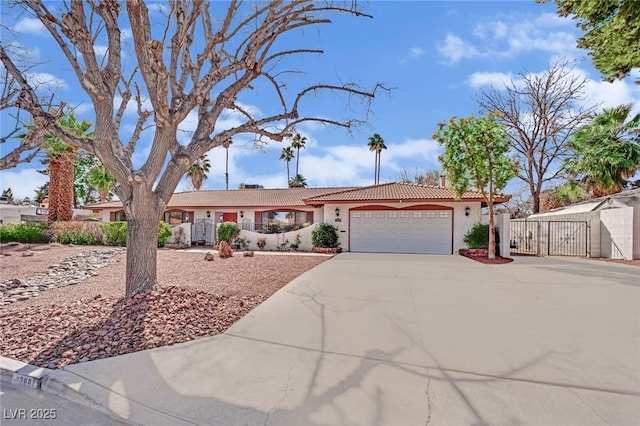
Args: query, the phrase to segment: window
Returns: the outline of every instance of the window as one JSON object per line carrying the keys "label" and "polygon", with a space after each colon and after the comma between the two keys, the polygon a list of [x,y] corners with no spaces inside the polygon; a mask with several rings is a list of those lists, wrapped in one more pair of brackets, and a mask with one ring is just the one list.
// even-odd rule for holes
{"label": "window", "polygon": [[176,224],[180,224],[184,223],[189,222],[189,213],[181,211],[169,211],[164,213],[164,221],[171,225]]}
{"label": "window", "polygon": [[439,214],[440,218],[445,218],[449,217],[449,212],[445,211],[441,211]]}
{"label": "window", "polygon": [[116,211],[118,212],[113,212],[111,215],[111,220],[114,221],[126,221],[126,216],[124,211]]}

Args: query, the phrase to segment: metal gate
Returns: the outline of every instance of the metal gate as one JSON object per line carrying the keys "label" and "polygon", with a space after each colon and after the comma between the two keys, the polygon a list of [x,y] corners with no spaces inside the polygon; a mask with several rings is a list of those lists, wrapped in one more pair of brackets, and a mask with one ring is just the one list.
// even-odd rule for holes
{"label": "metal gate", "polygon": [[205,245],[213,245],[214,241],[214,224],[212,219],[199,219],[194,222],[192,226],[192,239],[195,243],[195,241],[205,240]]}
{"label": "metal gate", "polygon": [[586,257],[590,255],[589,224],[585,221],[541,221],[511,220],[510,225],[510,253],[517,254],[544,256],[573,256]]}

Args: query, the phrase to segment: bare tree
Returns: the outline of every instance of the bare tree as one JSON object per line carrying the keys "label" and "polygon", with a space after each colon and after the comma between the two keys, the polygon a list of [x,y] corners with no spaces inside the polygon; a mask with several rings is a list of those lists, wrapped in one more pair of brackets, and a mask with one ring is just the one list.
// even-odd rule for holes
{"label": "bare tree", "polygon": [[405,168],[401,169],[399,179],[400,181],[408,183],[413,183],[426,185],[439,186],[441,183],[444,172],[436,170],[431,170],[421,169],[417,167],[412,170]]}
{"label": "bare tree", "polygon": [[[265,140],[281,141],[300,122],[312,121],[349,128],[364,121],[353,117],[331,118],[319,117],[302,111],[302,101],[321,91],[330,92],[348,102],[358,99],[364,101],[363,110],[368,113],[371,100],[381,85],[366,90],[352,83],[329,84],[323,83],[310,84],[291,91],[284,78],[300,73],[286,68],[289,58],[323,51],[305,47],[282,50],[278,39],[291,32],[330,23],[329,15],[340,13],[366,17],[356,2],[298,1],[241,2],[233,0],[224,6],[206,1],[175,0],[162,5],[163,12],[153,14],[142,0],[86,2],[79,0],[55,4],[55,9],[49,9],[49,3],[39,0],[18,1],[16,7],[23,8],[40,20],[59,48],[93,106],[95,128],[92,138],[79,137],[58,125],[57,121],[63,101],[44,103],[8,50],[4,38],[0,46],[0,57],[10,85],[9,101],[14,109],[26,111],[33,126],[31,137],[16,149],[23,153],[35,148],[39,137],[50,134],[97,156],[118,183],[114,191],[121,201],[128,221],[126,291],[128,295],[156,286],[156,256],[159,219],[176,187],[191,165],[202,155],[240,133],[255,134],[257,144]],[[279,104],[279,112],[266,116],[237,100],[241,94],[247,98],[258,85],[262,98],[271,91],[270,109]],[[151,146],[140,167],[133,164],[133,155],[143,132],[150,132]],[[192,111],[197,117],[197,124],[186,140],[178,140],[179,126]],[[121,124],[130,101],[137,111],[137,121],[125,139],[120,136],[128,130]],[[227,129],[216,126],[222,114],[229,112],[242,119],[240,124]],[[122,42],[124,24],[131,27],[131,46]],[[16,164],[22,158],[13,156],[1,163],[3,168]],[[99,42],[106,46],[101,55],[93,46]]]}
{"label": "bare tree", "polygon": [[517,177],[528,185],[531,197],[533,214],[540,211],[540,195],[545,184],[559,177],[561,173],[560,162],[568,153],[567,143],[574,131],[589,120],[594,114],[595,107],[584,106],[584,94],[586,79],[572,72],[567,61],[560,61],[551,65],[545,72],[538,74],[520,72],[520,77],[501,87],[492,87],[488,90],[483,90],[477,100],[483,111],[497,113],[499,122],[503,124],[508,134],[513,154],[519,165]]}

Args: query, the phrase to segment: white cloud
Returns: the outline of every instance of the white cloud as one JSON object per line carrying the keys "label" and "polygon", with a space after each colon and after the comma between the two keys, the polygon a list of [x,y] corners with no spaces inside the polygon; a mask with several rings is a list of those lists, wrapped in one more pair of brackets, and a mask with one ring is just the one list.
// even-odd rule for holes
{"label": "white cloud", "polygon": [[45,35],[46,29],[40,20],[36,18],[24,18],[17,23],[12,29],[17,32],[36,35]]}
{"label": "white cloud", "polygon": [[471,44],[464,41],[459,37],[450,33],[447,35],[443,45],[438,47],[437,50],[451,63],[455,63],[463,59],[481,56],[483,54]]}
{"label": "white cloud", "polygon": [[11,188],[14,198],[15,199],[28,197],[33,199],[35,195],[34,190],[38,187],[44,184],[49,180],[48,176],[43,175],[37,172],[36,169],[15,169],[0,171],[1,191]]}
{"label": "white cloud", "polygon": [[478,72],[471,74],[467,82],[470,86],[474,88],[479,88],[487,86],[492,86],[496,88],[500,88],[507,84],[513,79],[513,75],[511,73],[493,72]]}
{"label": "white cloud", "polygon": [[476,25],[472,32],[477,41],[464,40],[460,36],[448,33],[444,42],[437,50],[452,64],[464,59],[483,56],[494,56],[513,57],[523,52],[541,51],[570,56],[577,56],[576,35],[572,33],[573,26],[569,18],[561,18],[549,13],[544,13],[533,17],[513,16],[491,21],[482,22]]}
{"label": "white cloud", "polygon": [[479,24],[474,28],[473,33],[476,37],[483,39],[490,37],[494,39],[501,39],[506,37],[508,33],[508,28],[507,24],[501,21],[496,21],[492,22],[483,23]]}
{"label": "white cloud", "polygon": [[413,47],[410,49],[410,53],[411,57],[417,57],[422,56],[426,53],[425,50],[419,47]]}
{"label": "white cloud", "polygon": [[68,84],[64,80],[57,77],[51,74],[47,73],[27,73],[26,78],[30,85],[36,88],[45,88],[50,90],[61,89],[68,89]]}

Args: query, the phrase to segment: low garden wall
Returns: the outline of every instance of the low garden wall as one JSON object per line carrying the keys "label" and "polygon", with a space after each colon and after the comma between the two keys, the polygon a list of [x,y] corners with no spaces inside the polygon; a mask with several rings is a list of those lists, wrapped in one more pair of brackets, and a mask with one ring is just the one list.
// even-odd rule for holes
{"label": "low garden wall", "polygon": [[312,232],[318,224],[313,224],[299,230],[278,234],[267,234],[244,230],[240,232],[239,237],[249,241],[249,250],[261,250],[258,245],[259,239],[264,239],[266,243],[262,250],[267,251],[287,251],[292,250],[291,243],[295,244],[297,238],[299,235],[300,242],[296,251],[312,252]]}

